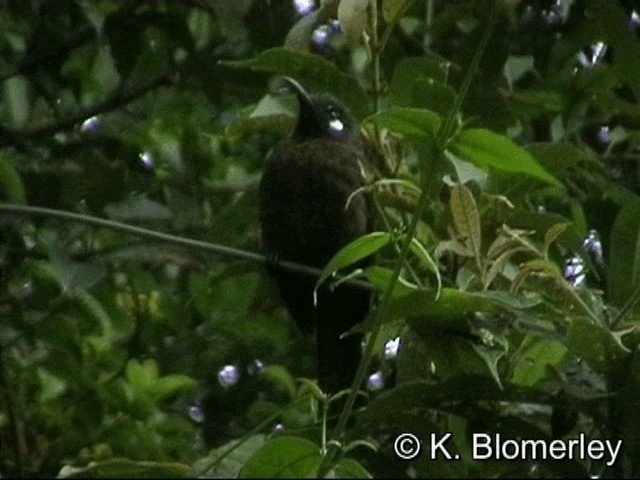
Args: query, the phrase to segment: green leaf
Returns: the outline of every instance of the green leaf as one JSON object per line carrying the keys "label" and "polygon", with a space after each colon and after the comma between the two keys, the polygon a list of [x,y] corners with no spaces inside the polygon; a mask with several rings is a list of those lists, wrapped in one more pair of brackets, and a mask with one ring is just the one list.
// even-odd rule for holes
{"label": "green leaf", "polygon": [[371,122],[379,128],[386,128],[409,138],[434,140],[440,127],[441,120],[438,114],[430,110],[404,107],[394,107],[390,109],[370,116],[364,122]]}
{"label": "green leaf", "polygon": [[572,224],[569,222],[562,222],[556,224],[549,228],[545,234],[544,241],[544,246],[543,253],[546,258],[548,255],[549,246],[560,237]]}
{"label": "green leaf", "polygon": [[436,292],[417,291],[408,295],[392,299],[389,305],[389,318],[406,317],[416,317],[423,316],[427,319],[425,323],[426,328],[447,329],[468,332],[469,328],[466,319],[475,312],[484,312],[490,315],[498,315],[503,309],[491,299],[472,293],[450,288],[442,288],[440,295],[436,300]]}
{"label": "green leaf", "polygon": [[544,143],[543,142],[530,144],[525,147],[542,166],[555,174],[561,174],[565,172],[569,169],[581,163],[596,163],[598,160],[573,144],[560,142],[561,143]]}
{"label": "green leaf", "polygon": [[38,401],[42,404],[59,397],[64,393],[67,388],[67,383],[43,367],[37,367],[37,374],[40,386],[40,389],[38,397]]}
{"label": "green leaf", "polygon": [[520,89],[510,95],[510,99],[515,108],[517,113],[533,116],[544,113],[553,112],[561,112],[565,109],[564,99],[559,93],[546,90]]}
{"label": "green leaf", "polygon": [[587,317],[577,316],[572,318],[567,338],[567,347],[582,359],[595,371],[607,375],[621,375],[624,361],[628,358],[629,352],[612,333],[606,327],[596,324]]}
{"label": "green leaf", "polygon": [[535,72],[534,59],[532,55],[528,55],[520,56],[510,55],[505,62],[503,70],[504,71],[504,75],[510,87],[522,77],[529,72]]}
{"label": "green leaf", "polygon": [[500,376],[498,368],[498,363],[505,355],[508,350],[509,345],[507,340],[502,337],[494,335],[485,330],[482,338],[486,337],[490,338],[490,345],[473,343],[471,345],[473,350],[484,362],[492,377],[502,390],[504,388]]}
{"label": "green leaf", "polygon": [[462,131],[452,139],[448,147],[451,152],[464,160],[468,161],[481,168],[489,171],[493,169],[510,173],[517,173],[533,177],[545,182],[558,186],[563,185],[546,170],[523,148],[519,146],[506,137],[485,129],[468,129]]}
{"label": "green leaf", "polygon": [[125,370],[126,378],[133,387],[141,391],[150,392],[154,388],[159,376],[158,367],[155,360],[150,359],[142,362],[132,359],[127,364]]}
{"label": "green leaf", "polygon": [[383,186],[390,185],[396,185],[404,188],[407,192],[411,192],[417,197],[419,197],[421,193],[421,189],[413,182],[411,180],[398,178],[384,178],[374,182],[374,185],[379,185]]}
{"label": "green leaf", "polygon": [[334,65],[318,55],[282,48],[274,48],[262,52],[252,59],[233,61],[220,61],[222,65],[233,68],[244,68],[256,71],[289,76],[293,77],[310,90],[332,93],[348,105],[357,118],[363,118],[368,110],[369,100],[362,89],[352,77],[343,73]]}
{"label": "green leaf", "polygon": [[458,232],[463,238],[463,242],[473,254],[477,261],[479,262],[481,258],[481,234],[480,217],[476,203],[470,190],[463,185],[454,185],[451,190],[450,206],[454,224]]}
{"label": "green leaf", "polygon": [[283,436],[271,439],[255,452],[247,461],[238,474],[238,478],[315,478],[322,459],[319,447],[305,438],[289,436]]}
{"label": "green leaf", "polygon": [[436,299],[437,298],[442,287],[441,276],[437,264],[433,259],[426,249],[418,239],[414,237],[412,239],[409,247],[411,252],[413,253],[423,266],[427,267],[431,272],[435,274],[437,283]]}
{"label": "green leaf", "polygon": [[501,390],[490,377],[475,375],[460,375],[443,382],[427,381],[419,381],[402,384],[388,391],[382,393],[371,402],[363,415],[363,420],[379,426],[381,419],[386,419],[401,412],[416,409],[420,411],[431,408],[441,408],[447,411],[455,411],[458,406],[460,413],[471,404],[484,401],[524,402],[541,403],[551,402],[551,395],[531,389],[506,383]]}
{"label": "green leaf", "polygon": [[30,112],[30,104],[29,97],[28,82],[26,78],[19,75],[4,80],[3,99],[4,109],[11,125],[18,128],[24,126],[29,118]]}
{"label": "green leaf", "polygon": [[369,13],[369,2],[364,2],[360,0],[341,0],[338,5],[337,16],[348,44],[353,48],[359,45],[368,22]]}
{"label": "green leaf", "polygon": [[296,385],[295,380],[289,372],[289,371],[280,365],[269,365],[260,370],[260,376],[273,383],[281,389],[284,389],[290,398],[294,398],[296,394]]}
{"label": "green leaf", "polygon": [[[609,252],[608,281],[608,290],[609,300],[612,304],[620,307],[624,305],[640,281],[640,202],[636,201],[627,205],[618,213],[612,228]],[[639,311],[637,304],[635,310]]]}
{"label": "green leaf", "polygon": [[187,393],[194,390],[199,385],[196,381],[186,375],[172,374],[159,378],[158,380],[153,386],[151,394],[154,400],[159,401],[163,401],[171,398],[181,393]]}
{"label": "green leaf", "polygon": [[443,116],[448,115],[455,103],[456,93],[454,89],[442,82],[437,81],[431,78],[418,78],[413,80],[410,85],[411,93],[411,101],[410,106],[432,110],[437,113]]}
{"label": "green leaf", "polygon": [[18,173],[12,164],[6,152],[0,152],[0,198],[4,198],[13,203],[20,204],[26,204],[26,193],[24,185]]}
{"label": "green leaf", "polygon": [[290,29],[284,41],[284,46],[293,50],[308,51],[313,32],[316,29],[319,22],[319,10],[314,10],[314,11],[299,18],[299,19]]}
{"label": "green leaf", "polygon": [[636,98],[640,95],[640,54],[640,43],[634,32],[629,28],[620,28],[627,25],[628,19],[620,5],[597,2],[590,2],[588,8],[589,12],[599,28],[599,32],[610,45],[615,53],[612,58],[612,66],[618,78],[632,89]]}
{"label": "green leaf", "polygon": [[383,0],[382,7],[382,11],[385,22],[389,23],[395,20],[399,12],[404,8],[406,4],[410,3],[410,0]]}
{"label": "green leaf", "polygon": [[[374,265],[365,269],[363,273],[372,284],[376,287],[379,292],[385,292],[393,275],[393,270],[387,268]],[[413,292],[417,290],[417,286],[408,282],[401,277],[400,277],[396,283],[392,294],[392,298],[399,297]]]}
{"label": "green leaf", "polygon": [[327,477],[332,478],[372,478],[371,474],[358,462],[356,460],[349,458],[343,458],[329,471]]}
{"label": "green leaf", "polygon": [[407,107],[431,109],[440,114],[445,115],[449,112],[455,102],[456,92],[446,84],[447,70],[448,65],[440,60],[420,57],[416,58],[409,58],[401,60],[394,70],[389,89],[389,104],[395,107]]}
{"label": "green leaf", "polygon": [[254,453],[266,443],[267,436],[263,434],[258,434],[245,437],[241,440],[233,440],[228,443],[210,451],[207,456],[199,460],[193,465],[190,478],[200,478],[204,477],[217,478],[237,478],[239,472]]}
{"label": "green leaf", "polygon": [[323,269],[323,272],[316,283],[316,289],[328,278],[335,272],[340,270],[361,260],[378,251],[389,243],[391,236],[388,232],[371,232],[356,239],[345,246],[336,253]]}
{"label": "green leaf", "polygon": [[518,349],[519,357],[517,363],[515,364],[511,380],[514,384],[526,387],[533,387],[548,376],[548,366],[557,367],[566,355],[567,349],[565,345],[558,341],[550,341],[547,339],[542,339],[535,335],[528,335]]}
{"label": "green leaf", "polygon": [[158,202],[149,199],[145,196],[135,196],[119,202],[109,204],[104,207],[105,212],[110,218],[121,221],[166,221],[174,217],[171,210],[164,205]]}
{"label": "green leaf", "polygon": [[106,273],[106,269],[100,265],[73,261],[62,255],[55,253],[51,255],[51,264],[57,280],[63,291],[68,294],[72,294],[82,290],[88,289],[99,282]]}

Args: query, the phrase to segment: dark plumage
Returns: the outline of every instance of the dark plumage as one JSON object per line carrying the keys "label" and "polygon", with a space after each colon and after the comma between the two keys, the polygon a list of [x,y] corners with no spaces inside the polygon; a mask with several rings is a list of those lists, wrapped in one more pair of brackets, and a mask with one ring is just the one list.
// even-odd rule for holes
{"label": "dark plumage", "polygon": [[[268,255],[320,268],[342,247],[370,230],[369,215],[365,199],[361,194],[352,199],[348,209],[344,209],[349,195],[363,184],[361,165],[363,158],[362,141],[351,113],[330,95],[308,95],[298,83],[290,79],[285,79],[296,92],[300,106],[296,126],[292,135],[278,143],[267,160],[260,187],[260,216],[264,249]],[[363,319],[369,310],[370,292],[355,287],[341,286],[330,292],[326,286],[319,291],[317,305],[313,305],[313,289],[317,278],[272,267],[270,271],[279,286],[282,297],[290,313],[304,333],[316,332],[318,359],[318,376],[321,388],[332,393],[350,385],[360,358],[360,337],[356,335],[340,339],[341,335]]]}

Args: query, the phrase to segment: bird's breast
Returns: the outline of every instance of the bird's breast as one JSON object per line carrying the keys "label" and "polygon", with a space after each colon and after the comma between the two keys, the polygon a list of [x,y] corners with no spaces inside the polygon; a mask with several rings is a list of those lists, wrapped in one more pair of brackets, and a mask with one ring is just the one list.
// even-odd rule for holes
{"label": "bird's breast", "polygon": [[279,143],[268,158],[260,187],[260,214],[264,247],[267,251],[288,259],[322,267],[340,248],[367,231],[368,223],[368,213],[366,203],[362,195],[356,195],[345,209],[349,196],[363,184],[360,162],[362,153],[349,144],[329,139],[317,139],[302,141],[287,139]]}

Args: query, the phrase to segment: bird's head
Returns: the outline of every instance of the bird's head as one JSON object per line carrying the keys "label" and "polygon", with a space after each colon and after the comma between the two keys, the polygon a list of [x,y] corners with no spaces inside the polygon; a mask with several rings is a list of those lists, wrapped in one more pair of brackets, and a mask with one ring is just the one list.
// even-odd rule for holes
{"label": "bird's head", "polygon": [[294,133],[295,138],[319,138],[326,137],[341,141],[351,141],[356,133],[356,126],[355,121],[349,109],[332,96],[328,94],[317,94],[311,95],[296,81],[289,77],[283,77],[284,82],[296,93],[299,105],[299,110],[297,122]]}

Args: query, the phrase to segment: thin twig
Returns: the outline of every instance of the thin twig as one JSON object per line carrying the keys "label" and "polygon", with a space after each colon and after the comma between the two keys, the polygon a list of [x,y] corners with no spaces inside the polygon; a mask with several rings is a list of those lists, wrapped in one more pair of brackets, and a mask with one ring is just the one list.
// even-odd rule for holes
{"label": "thin twig", "polygon": [[76,114],[66,118],[27,130],[15,130],[0,126],[0,147],[20,143],[24,140],[37,138],[50,135],[70,128],[90,117],[116,109],[144,95],[150,91],[162,85],[169,84],[172,78],[172,73],[166,72],[165,73],[146,83],[135,87],[128,91],[123,88],[119,89],[104,101],[82,110]]}
{"label": "thin twig", "polygon": [[[297,273],[318,277],[322,274],[322,270],[317,268],[285,260],[274,260],[264,255],[253,252],[204,241],[191,239],[134,226],[119,222],[81,214],[46,208],[11,204],[0,204],[0,214],[21,215],[33,217],[43,217],[68,222],[85,224],[120,232],[135,236],[172,244],[183,247],[205,251],[227,257],[264,264],[273,262],[277,268]],[[352,278],[340,283],[370,290],[374,287],[370,283]],[[333,281],[339,281],[341,276],[337,275]]]}
{"label": "thin twig", "polygon": [[[387,315],[391,297],[408,253],[413,238],[419,221],[429,201],[428,188],[423,188],[418,205],[398,258],[393,272],[379,306],[373,313],[372,325],[351,389],[332,435],[333,444],[341,439],[354,406],[357,395],[366,375],[373,352],[374,347],[377,343],[383,322]],[[454,105],[438,135],[437,144],[439,155],[442,156],[448,140],[453,132],[455,121],[485,49],[497,20],[497,10],[495,4],[488,24],[472,60],[458,94]],[[323,477],[328,473],[338,452],[338,448],[334,447],[329,449],[319,468],[318,476]]]}

